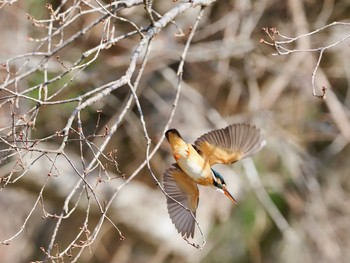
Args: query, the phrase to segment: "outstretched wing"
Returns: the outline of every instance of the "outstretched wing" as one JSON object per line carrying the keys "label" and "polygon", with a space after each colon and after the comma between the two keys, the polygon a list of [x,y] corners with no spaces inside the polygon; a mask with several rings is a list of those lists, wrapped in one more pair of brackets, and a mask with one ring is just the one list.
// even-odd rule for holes
{"label": "outstretched wing", "polygon": [[224,164],[231,164],[243,158],[251,156],[261,149],[266,143],[261,133],[260,129],[253,125],[247,124],[233,124],[223,129],[214,130],[203,135],[195,141],[195,146],[206,160],[212,165],[219,163]]}
{"label": "outstretched wing", "polygon": [[[199,191],[196,183],[185,174],[177,164],[172,164],[172,166],[165,171],[163,178],[163,183],[164,189],[167,194],[175,200],[173,200],[167,196],[167,206],[170,217],[178,232],[183,236],[189,238],[194,236],[195,222],[194,216],[196,215],[196,210],[198,205],[199,195]],[[181,203],[184,207],[178,204]],[[176,200],[177,202],[173,201]]]}

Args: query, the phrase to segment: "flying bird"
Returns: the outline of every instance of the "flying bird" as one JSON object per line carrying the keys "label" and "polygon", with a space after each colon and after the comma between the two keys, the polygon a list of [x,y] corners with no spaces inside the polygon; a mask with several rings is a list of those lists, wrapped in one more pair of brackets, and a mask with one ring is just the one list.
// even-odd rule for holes
{"label": "flying bird", "polygon": [[176,161],[165,172],[163,176],[163,184],[165,192],[172,198],[167,197],[167,208],[171,219],[177,230],[183,237],[188,238],[194,236],[196,210],[198,206],[199,196],[198,184],[205,186],[212,186],[227,196],[233,203],[237,203],[235,199],[226,188],[226,184],[223,177],[211,167],[216,164],[231,164],[254,154],[262,148],[266,143],[261,133],[260,129],[253,125],[247,124],[233,124],[223,129],[219,129],[208,132],[197,139],[193,145],[185,142],[179,132],[175,129],[170,129],[166,131],[165,135],[171,147],[172,153]]}

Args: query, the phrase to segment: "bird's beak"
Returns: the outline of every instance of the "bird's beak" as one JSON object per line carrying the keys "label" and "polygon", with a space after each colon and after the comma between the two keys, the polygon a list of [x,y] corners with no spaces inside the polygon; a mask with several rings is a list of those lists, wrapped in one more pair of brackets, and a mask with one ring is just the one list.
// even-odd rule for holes
{"label": "bird's beak", "polygon": [[235,199],[229,192],[226,188],[227,187],[223,187],[223,189],[222,189],[224,194],[235,204],[237,204],[237,201]]}

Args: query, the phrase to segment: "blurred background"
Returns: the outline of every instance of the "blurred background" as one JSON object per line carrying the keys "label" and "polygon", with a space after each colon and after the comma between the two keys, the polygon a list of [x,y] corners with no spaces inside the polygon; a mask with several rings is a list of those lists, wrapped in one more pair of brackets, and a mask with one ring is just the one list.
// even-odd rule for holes
{"label": "blurred background", "polygon": [[[1,262],[204,262],[287,262],[348,262],[350,255],[350,207],[349,203],[350,176],[350,89],[350,40],[349,1],[278,0],[218,0],[205,9],[186,56],[180,88],[177,74],[183,50],[200,11],[200,6],[191,6],[183,1],[155,0],[152,7],[155,22],[167,14],[175,14],[174,19],[159,27],[159,32],[151,39],[142,38],[151,23],[142,0],[116,1],[82,1],[0,0],[0,136],[0,254]],[[240,122],[251,123],[261,128],[268,144],[252,158],[231,166],[217,166],[239,204],[233,206],[229,199],[212,189],[200,188],[200,199],[197,217],[203,236],[197,227],[193,243],[204,246],[198,249],[184,241],[176,231],[167,213],[164,195],[157,185],[162,182],[162,174],[174,161],[162,134],[169,127],[177,128],[189,143],[209,130]],[[129,81],[135,89],[120,83],[133,61],[137,62]],[[269,37],[262,28],[276,28],[279,32]],[[149,169],[145,162],[148,149],[152,156]],[[323,28],[335,20],[344,24]],[[282,47],[283,54],[277,55],[276,47]],[[176,14],[179,6],[184,7],[182,14]],[[146,39],[149,46],[139,44]],[[302,36],[317,29],[313,34]],[[321,50],[322,56],[317,67]]]}

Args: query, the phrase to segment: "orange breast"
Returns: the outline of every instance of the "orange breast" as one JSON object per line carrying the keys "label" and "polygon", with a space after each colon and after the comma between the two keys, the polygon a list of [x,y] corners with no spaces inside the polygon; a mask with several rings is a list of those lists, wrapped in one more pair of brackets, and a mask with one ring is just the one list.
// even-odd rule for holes
{"label": "orange breast", "polygon": [[185,173],[194,181],[199,184],[204,185],[208,185],[212,184],[213,176],[210,167],[209,162],[203,159],[193,147],[191,144],[187,144],[181,137],[179,137],[177,133],[168,133],[168,140],[172,150],[172,153],[177,163],[180,167],[184,173]]}
{"label": "orange breast", "polygon": [[176,160],[178,164],[185,173],[193,180],[197,183],[203,185],[210,185],[212,182],[213,178],[209,163],[204,160],[192,146],[191,144],[187,144],[188,151],[184,154],[180,155],[180,158]]}
{"label": "orange breast", "polygon": [[196,182],[199,184],[204,186],[213,185],[213,178],[211,174],[210,176],[206,177],[199,178]]}

